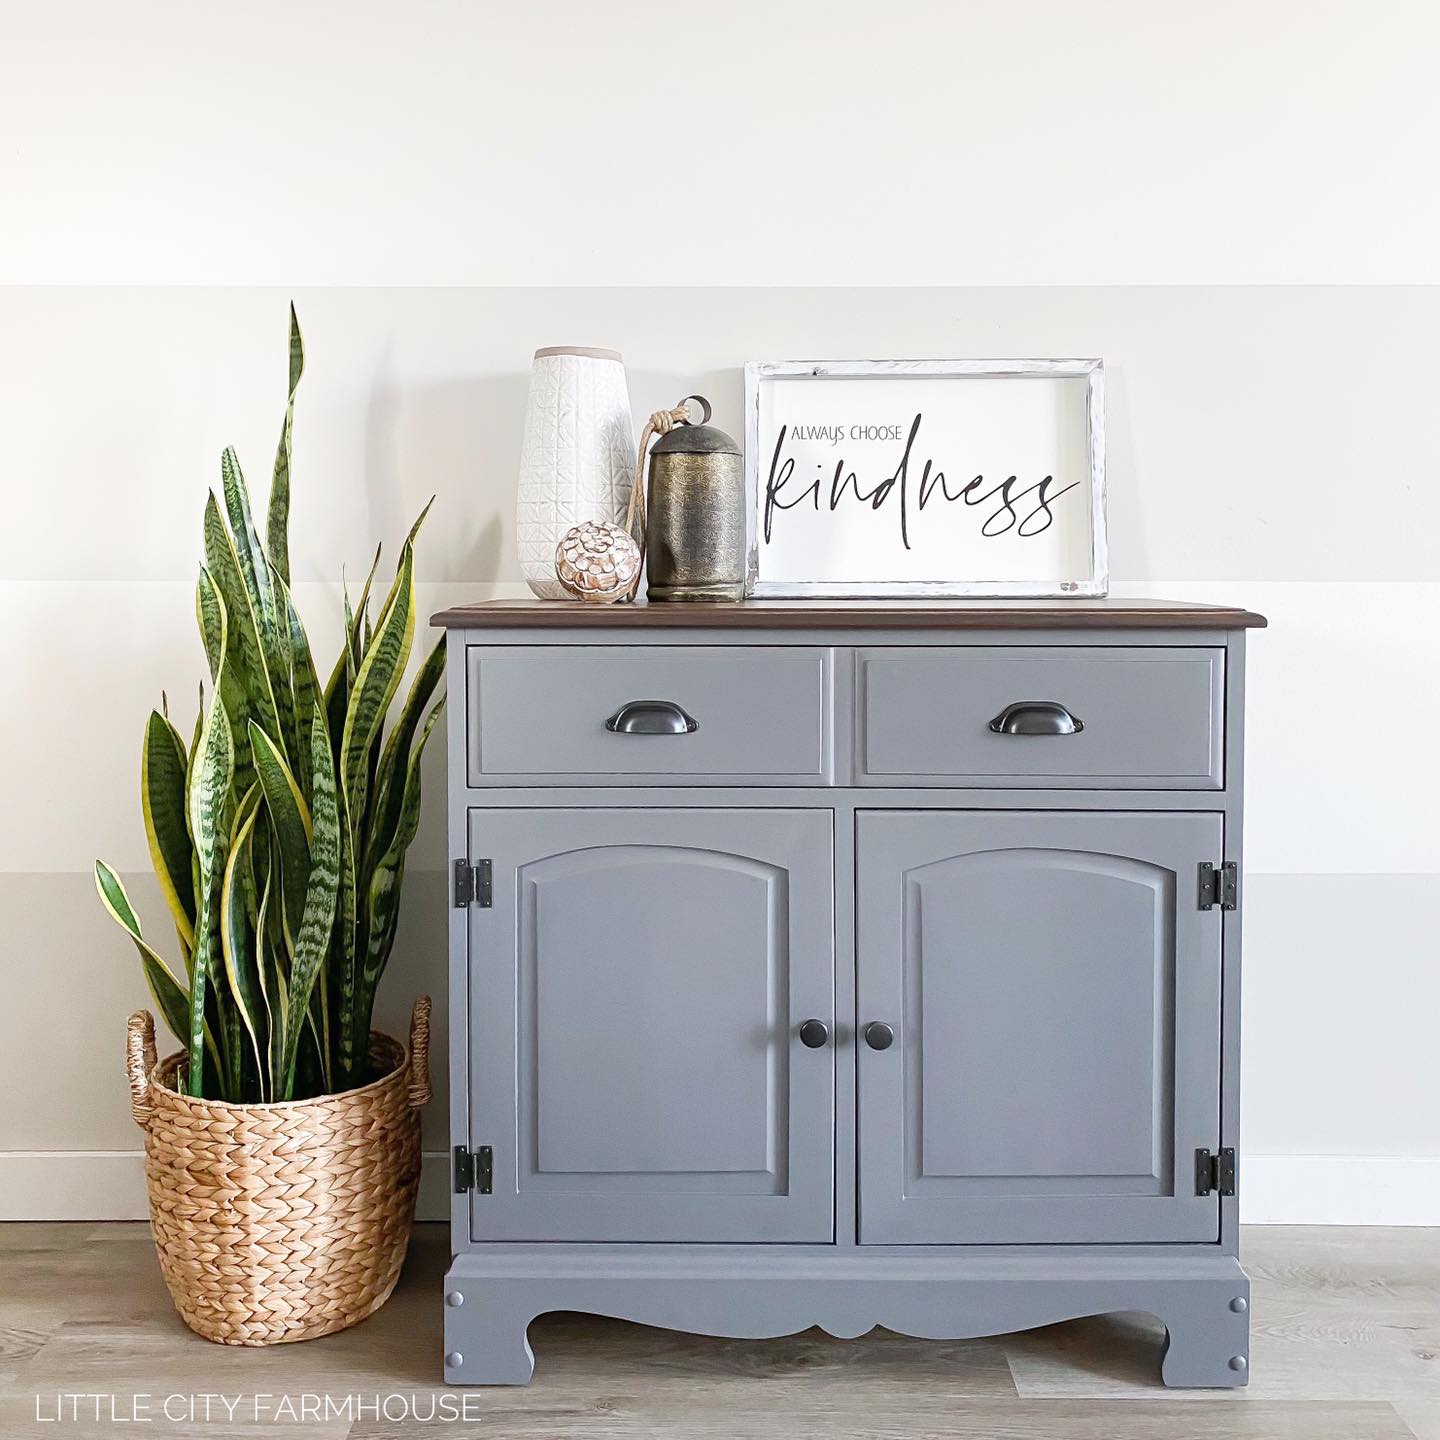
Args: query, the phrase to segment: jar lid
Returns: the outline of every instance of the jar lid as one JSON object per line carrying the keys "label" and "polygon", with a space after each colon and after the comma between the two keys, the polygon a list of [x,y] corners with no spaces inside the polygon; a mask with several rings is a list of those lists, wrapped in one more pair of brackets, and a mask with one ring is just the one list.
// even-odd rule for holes
{"label": "jar lid", "polygon": [[700,454],[709,453],[737,455],[742,453],[735,440],[722,430],[707,423],[713,413],[706,397],[693,395],[684,398],[676,408],[680,408],[692,401],[697,401],[704,410],[700,423],[683,422],[657,439],[651,450],[652,455],[672,453],[681,454]]}

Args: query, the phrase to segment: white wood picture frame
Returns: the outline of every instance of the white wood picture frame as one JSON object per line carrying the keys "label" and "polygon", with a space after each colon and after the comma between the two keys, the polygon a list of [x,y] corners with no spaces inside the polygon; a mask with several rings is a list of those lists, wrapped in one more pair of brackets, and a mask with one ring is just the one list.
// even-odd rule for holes
{"label": "white wood picture frame", "polygon": [[746,368],[747,594],[759,597],[821,598],[1102,596],[1108,589],[1104,456],[1104,365],[1097,359],[749,362]]}

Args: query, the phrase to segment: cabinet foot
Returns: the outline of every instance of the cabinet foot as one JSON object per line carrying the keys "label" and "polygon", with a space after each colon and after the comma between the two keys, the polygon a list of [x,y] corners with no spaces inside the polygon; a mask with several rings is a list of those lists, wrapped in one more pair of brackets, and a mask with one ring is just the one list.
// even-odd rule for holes
{"label": "cabinet foot", "polygon": [[515,1303],[502,1286],[467,1285],[451,1277],[446,1280],[444,1378],[449,1384],[495,1385],[527,1385],[533,1376],[534,1356],[526,1334],[533,1315],[529,1309]]}
{"label": "cabinet foot", "polygon": [[1159,1317],[1167,1327],[1167,1339],[1161,1366],[1162,1380],[1167,1387],[1182,1388],[1237,1387],[1249,1383],[1249,1284],[1233,1286],[1229,1295],[1217,1295],[1213,1287],[1207,1287]]}

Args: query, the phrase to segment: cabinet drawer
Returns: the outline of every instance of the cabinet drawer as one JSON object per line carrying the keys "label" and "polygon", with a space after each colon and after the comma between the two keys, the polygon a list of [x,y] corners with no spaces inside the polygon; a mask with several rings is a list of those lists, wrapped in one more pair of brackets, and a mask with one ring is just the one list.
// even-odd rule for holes
{"label": "cabinet drawer", "polygon": [[1223,785],[1224,655],[1223,648],[1101,647],[971,647],[921,650],[870,650],[857,652],[859,783],[953,784],[1005,787],[1219,788]]}
{"label": "cabinet drawer", "polygon": [[468,651],[467,743],[471,785],[568,782],[573,784],[706,782],[776,784],[826,782],[831,777],[830,663],[828,650],[784,647],[472,647]]}

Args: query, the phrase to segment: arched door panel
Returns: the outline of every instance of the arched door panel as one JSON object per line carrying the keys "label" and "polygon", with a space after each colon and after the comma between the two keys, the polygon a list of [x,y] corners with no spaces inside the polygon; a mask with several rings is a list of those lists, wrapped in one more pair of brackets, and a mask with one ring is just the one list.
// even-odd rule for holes
{"label": "arched door panel", "polygon": [[472,1143],[493,1147],[492,1193],[472,1201],[475,1238],[550,1240],[830,1240],[833,1235],[833,1047],[809,1050],[796,1037],[800,1020],[816,1017],[833,1027],[832,818],[828,811],[517,810],[476,811],[472,821],[472,854],[493,862],[493,906],[471,911]]}
{"label": "arched door panel", "polygon": [[1196,908],[1196,866],[1222,853],[1221,818],[1194,814],[867,812],[858,817],[859,1025],[876,1018],[892,1025],[897,1042],[887,1050],[859,1049],[861,1237],[867,1243],[991,1243],[1216,1239],[1219,1200],[1195,1195],[1195,1148],[1218,1146],[1220,995],[1220,913]]}

